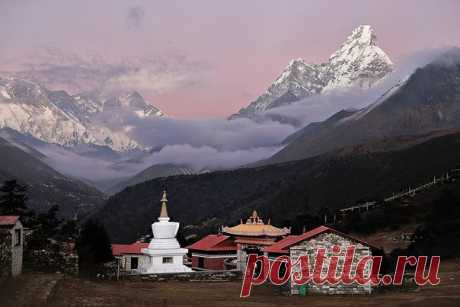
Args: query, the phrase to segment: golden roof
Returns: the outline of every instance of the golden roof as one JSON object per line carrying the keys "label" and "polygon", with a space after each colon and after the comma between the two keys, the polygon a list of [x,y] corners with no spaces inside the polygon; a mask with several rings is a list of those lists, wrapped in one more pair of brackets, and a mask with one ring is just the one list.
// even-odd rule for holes
{"label": "golden roof", "polygon": [[161,208],[160,217],[163,218],[167,218],[168,216],[167,208],[167,204],[168,200],[167,201],[166,191],[163,191],[163,195],[161,201],[162,205]]}
{"label": "golden roof", "polygon": [[263,220],[259,217],[256,211],[254,210],[251,216],[247,219],[246,223],[239,222],[241,224],[231,227],[224,227],[223,232],[231,235],[246,236],[264,236],[275,237],[282,236],[286,235],[290,233],[290,229],[286,228],[280,228],[273,226],[269,224],[264,224]]}

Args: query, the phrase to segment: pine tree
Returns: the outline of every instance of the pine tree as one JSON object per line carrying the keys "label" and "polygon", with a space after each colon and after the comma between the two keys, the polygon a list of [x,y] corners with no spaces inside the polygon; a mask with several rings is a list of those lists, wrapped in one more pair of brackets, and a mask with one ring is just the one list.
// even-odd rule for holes
{"label": "pine tree", "polygon": [[94,272],[98,266],[106,262],[113,260],[110,239],[103,225],[93,220],[88,220],[83,226],[76,243],[76,247],[79,258],[81,271]]}
{"label": "pine tree", "polygon": [[6,180],[0,188],[0,214],[7,215],[23,215],[26,211],[27,207],[26,206],[27,197],[26,194],[27,188],[21,185],[15,180]]}

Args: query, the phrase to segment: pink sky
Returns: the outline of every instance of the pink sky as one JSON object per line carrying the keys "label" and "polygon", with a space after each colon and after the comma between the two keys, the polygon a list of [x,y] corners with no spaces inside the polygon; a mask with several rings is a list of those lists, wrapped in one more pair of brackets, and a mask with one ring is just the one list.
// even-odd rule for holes
{"label": "pink sky", "polygon": [[40,48],[56,48],[65,53],[81,55],[98,54],[108,63],[124,57],[160,57],[167,62],[169,58],[185,57],[187,65],[180,68],[182,61],[174,62],[172,72],[168,69],[163,79],[143,83],[143,94],[168,114],[180,118],[196,118],[225,117],[237,111],[261,94],[278,75],[291,59],[301,57],[308,61],[315,62],[325,61],[355,27],[361,24],[371,24],[374,28],[381,46],[395,62],[403,56],[417,50],[455,45],[460,47],[460,1],[451,0],[435,1],[262,1],[235,0],[231,1],[96,1],[22,0],[18,1],[0,1],[1,38],[0,45],[0,70],[16,67],[25,60],[24,54],[28,54],[27,62],[35,59],[29,55]]}

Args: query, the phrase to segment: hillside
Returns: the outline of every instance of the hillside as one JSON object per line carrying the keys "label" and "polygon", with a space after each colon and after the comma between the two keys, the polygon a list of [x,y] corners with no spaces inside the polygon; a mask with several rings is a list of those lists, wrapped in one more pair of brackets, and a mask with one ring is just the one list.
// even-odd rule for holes
{"label": "hillside", "polygon": [[158,215],[161,192],[165,187],[168,191],[170,216],[184,225],[195,225],[198,232],[200,228],[209,227],[215,230],[222,224],[231,225],[245,217],[254,209],[258,209],[262,217],[271,218],[272,223],[280,226],[297,224],[296,219],[302,219],[302,215],[316,213],[322,207],[333,209],[344,207],[362,199],[380,199],[404,187],[417,185],[460,165],[460,132],[434,138],[400,151],[381,152],[355,151],[350,149],[327,154],[299,161],[261,167],[209,173],[200,175],[178,176],[156,179],[130,187],[110,198],[105,206],[95,215],[106,225],[113,241],[132,241],[140,235],[149,231],[149,226]]}
{"label": "hillside", "polygon": [[170,164],[158,164],[151,166],[142,171],[127,179],[117,183],[108,188],[105,192],[109,194],[114,194],[121,191],[125,188],[129,186],[135,185],[155,178],[171,176],[176,175],[183,175],[192,174],[194,171],[190,168],[186,166]]}
{"label": "hillside", "polygon": [[53,205],[60,205],[60,214],[69,217],[78,212],[80,213],[92,211],[102,204],[104,197],[102,193],[94,188],[80,181],[64,176],[53,169],[40,160],[41,154],[35,150],[23,144],[14,143],[0,137],[0,181],[15,179],[28,187],[28,206],[33,209],[40,211],[46,210]]}

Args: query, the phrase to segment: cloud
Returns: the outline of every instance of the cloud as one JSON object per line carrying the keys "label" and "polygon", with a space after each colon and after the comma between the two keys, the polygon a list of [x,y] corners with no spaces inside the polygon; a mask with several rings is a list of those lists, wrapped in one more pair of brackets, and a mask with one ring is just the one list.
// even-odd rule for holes
{"label": "cloud", "polygon": [[[275,108],[260,114],[253,119],[239,118],[231,120],[221,119],[197,120],[185,120],[170,118],[139,118],[136,114],[127,112],[121,113],[104,112],[97,120],[103,122],[115,131],[124,127],[129,127],[128,135],[142,145],[153,149],[152,154],[138,159],[135,168],[140,170],[155,164],[169,163],[184,164],[198,171],[205,169],[212,169],[233,168],[267,158],[280,149],[285,138],[304,126],[310,123],[324,120],[340,110],[353,108],[357,109],[362,108],[374,102],[388,89],[400,81],[408,78],[417,67],[423,66],[439,58],[446,59],[445,50],[437,50],[428,52],[420,52],[412,55],[400,62],[392,74],[371,89],[364,90],[356,88],[339,91],[332,91],[325,95],[313,96],[293,104],[287,106]],[[132,168],[133,164],[119,164],[121,171],[127,166]]]}
{"label": "cloud", "polygon": [[84,55],[68,53],[56,48],[43,48],[26,58],[33,59],[26,62],[22,61],[18,69],[7,73],[23,78],[31,79],[53,89],[65,90],[73,94],[86,91],[117,91],[136,90],[146,95],[157,95],[183,88],[201,84],[211,69],[206,63],[192,61],[180,54],[171,54],[166,57],[124,57],[117,60],[109,60],[97,54]]}
{"label": "cloud", "polygon": [[54,166],[61,171],[96,180],[130,176],[152,165],[169,163],[186,165],[197,171],[234,168],[267,158],[282,148],[282,144],[285,138],[309,123],[324,120],[342,109],[361,108],[372,103],[397,82],[408,78],[417,67],[423,66],[437,59],[442,59],[443,64],[452,62],[455,57],[445,55],[445,50],[416,53],[400,63],[393,73],[378,85],[368,90],[351,89],[346,91],[332,91],[326,95],[314,96],[288,106],[276,108],[261,114],[254,119],[241,118],[233,119],[186,120],[170,118],[140,118],[135,113],[125,112],[105,112],[99,115],[98,122],[103,122],[114,131],[131,128],[123,131],[143,146],[152,148],[150,153],[129,153],[124,156],[109,159],[104,156],[85,156],[60,150],[49,149],[43,152],[54,162]]}
{"label": "cloud", "polygon": [[108,155],[105,148],[98,153],[97,148],[82,145],[72,148],[65,148],[55,145],[40,146],[36,148],[47,157],[47,162],[59,171],[73,176],[85,178],[95,181],[120,178],[131,176],[153,165],[171,163],[175,164],[186,165],[197,172],[208,170],[229,169],[234,168],[267,158],[280,149],[282,140],[295,131],[294,127],[288,124],[268,120],[262,123],[257,123],[248,119],[238,119],[230,121],[224,119],[202,120],[184,120],[169,118],[140,118],[133,113],[127,112],[113,112],[108,111],[101,114],[97,120],[104,121],[107,126],[114,131],[129,126],[128,135],[143,145],[151,148],[150,152],[129,152],[122,154]]}
{"label": "cloud", "polygon": [[135,30],[140,29],[143,25],[144,18],[145,12],[143,7],[139,6],[129,7],[126,17],[126,20],[128,29]]}
{"label": "cloud", "polygon": [[164,147],[157,153],[155,153],[149,157],[144,161],[149,165],[172,163],[178,165],[187,165],[191,167],[196,171],[227,169],[237,168],[242,165],[248,164],[268,157],[273,154],[281,148],[280,146],[260,147],[238,150],[229,151],[225,150],[221,151],[213,147],[208,146],[194,147],[188,144],[182,145],[169,145]]}

